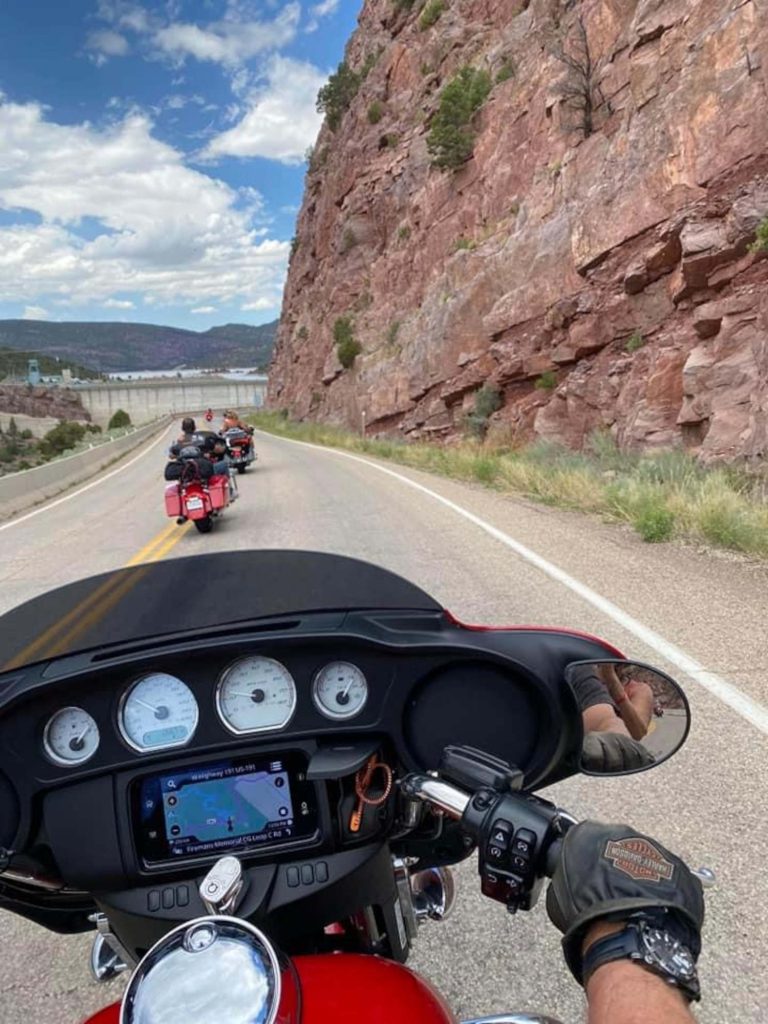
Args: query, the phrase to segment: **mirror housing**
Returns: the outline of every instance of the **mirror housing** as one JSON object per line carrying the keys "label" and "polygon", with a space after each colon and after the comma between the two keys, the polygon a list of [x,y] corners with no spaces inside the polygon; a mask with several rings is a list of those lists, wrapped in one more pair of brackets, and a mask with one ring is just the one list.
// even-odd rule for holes
{"label": "mirror housing", "polygon": [[588,775],[613,776],[632,774],[658,766],[678,751],[688,736],[691,717],[689,703],[680,685],[664,672],[645,663],[615,659],[602,659],[569,664],[565,676],[575,695],[582,714],[583,740],[581,763],[581,772]]}

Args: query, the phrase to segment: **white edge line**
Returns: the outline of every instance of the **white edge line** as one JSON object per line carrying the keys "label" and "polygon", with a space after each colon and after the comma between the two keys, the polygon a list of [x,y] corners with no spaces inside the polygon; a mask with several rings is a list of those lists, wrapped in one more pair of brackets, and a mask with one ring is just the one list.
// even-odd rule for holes
{"label": "white edge line", "polygon": [[681,649],[598,593],[504,532],[456,503],[425,486],[395,471],[361,456],[337,449],[295,440],[260,431],[271,438],[313,449],[361,463],[387,475],[423,493],[472,523],[503,544],[551,578],[566,587],[655,651],[662,658],[674,665],[764,734],[768,736],[768,708],[753,699],[717,674],[707,669]]}
{"label": "white edge line", "polygon": [[127,462],[121,462],[113,471],[99,477],[97,469],[96,479],[85,485],[67,493],[63,496],[53,501],[43,504],[31,511],[0,525],[0,531],[16,526],[39,514],[46,512],[102,483],[128,468],[140,459],[157,445],[166,435],[170,427],[169,423],[162,431],[160,435]]}

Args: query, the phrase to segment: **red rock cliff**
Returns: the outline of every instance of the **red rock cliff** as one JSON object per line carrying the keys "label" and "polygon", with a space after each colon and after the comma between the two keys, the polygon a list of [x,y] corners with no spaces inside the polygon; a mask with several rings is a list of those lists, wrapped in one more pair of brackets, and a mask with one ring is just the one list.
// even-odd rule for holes
{"label": "red rock cliff", "polygon": [[[391,0],[367,0],[346,54],[352,69],[379,55],[335,133],[324,125],[309,169],[270,380],[270,403],[299,416],[359,425],[364,415],[370,432],[416,437],[457,435],[482,383],[497,387],[505,404],[492,418],[491,431],[512,441],[543,437],[579,447],[594,429],[609,428],[622,447],[685,445],[707,458],[762,458],[768,449],[768,255],[749,251],[757,227],[768,215],[768,2],[759,0],[451,0],[433,27],[421,28],[418,6],[398,11]],[[487,68],[496,84],[475,118],[474,156],[456,172],[432,167],[425,140],[444,85],[465,65]],[[594,111],[591,135],[576,127],[566,93],[573,78],[561,56],[579,51],[579,24],[586,30]],[[349,370],[338,363],[333,324],[348,315],[362,350]],[[384,114],[376,125],[367,116],[376,99]]]}

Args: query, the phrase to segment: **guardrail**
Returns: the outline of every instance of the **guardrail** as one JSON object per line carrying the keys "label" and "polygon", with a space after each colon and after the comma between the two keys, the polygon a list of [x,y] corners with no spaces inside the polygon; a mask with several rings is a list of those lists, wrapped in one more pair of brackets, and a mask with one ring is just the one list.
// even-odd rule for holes
{"label": "guardrail", "polygon": [[88,479],[138,446],[147,439],[167,428],[172,419],[165,416],[116,439],[99,444],[84,451],[57,459],[37,467],[0,477],[0,520],[7,519],[20,512],[67,490],[71,487]]}

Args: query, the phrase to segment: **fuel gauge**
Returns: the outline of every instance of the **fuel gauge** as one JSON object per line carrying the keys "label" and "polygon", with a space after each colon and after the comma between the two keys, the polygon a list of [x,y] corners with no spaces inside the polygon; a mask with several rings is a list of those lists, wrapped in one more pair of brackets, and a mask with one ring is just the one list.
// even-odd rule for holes
{"label": "fuel gauge", "polygon": [[316,674],[313,685],[313,700],[322,714],[333,719],[342,720],[354,717],[363,709],[368,697],[368,684],[362,671],[352,663],[342,662],[334,662],[328,664]]}
{"label": "fuel gauge", "polygon": [[48,759],[55,764],[67,767],[83,764],[94,755],[99,745],[100,738],[97,724],[89,713],[78,707],[67,707],[56,711],[46,724],[43,737],[44,750]]}

